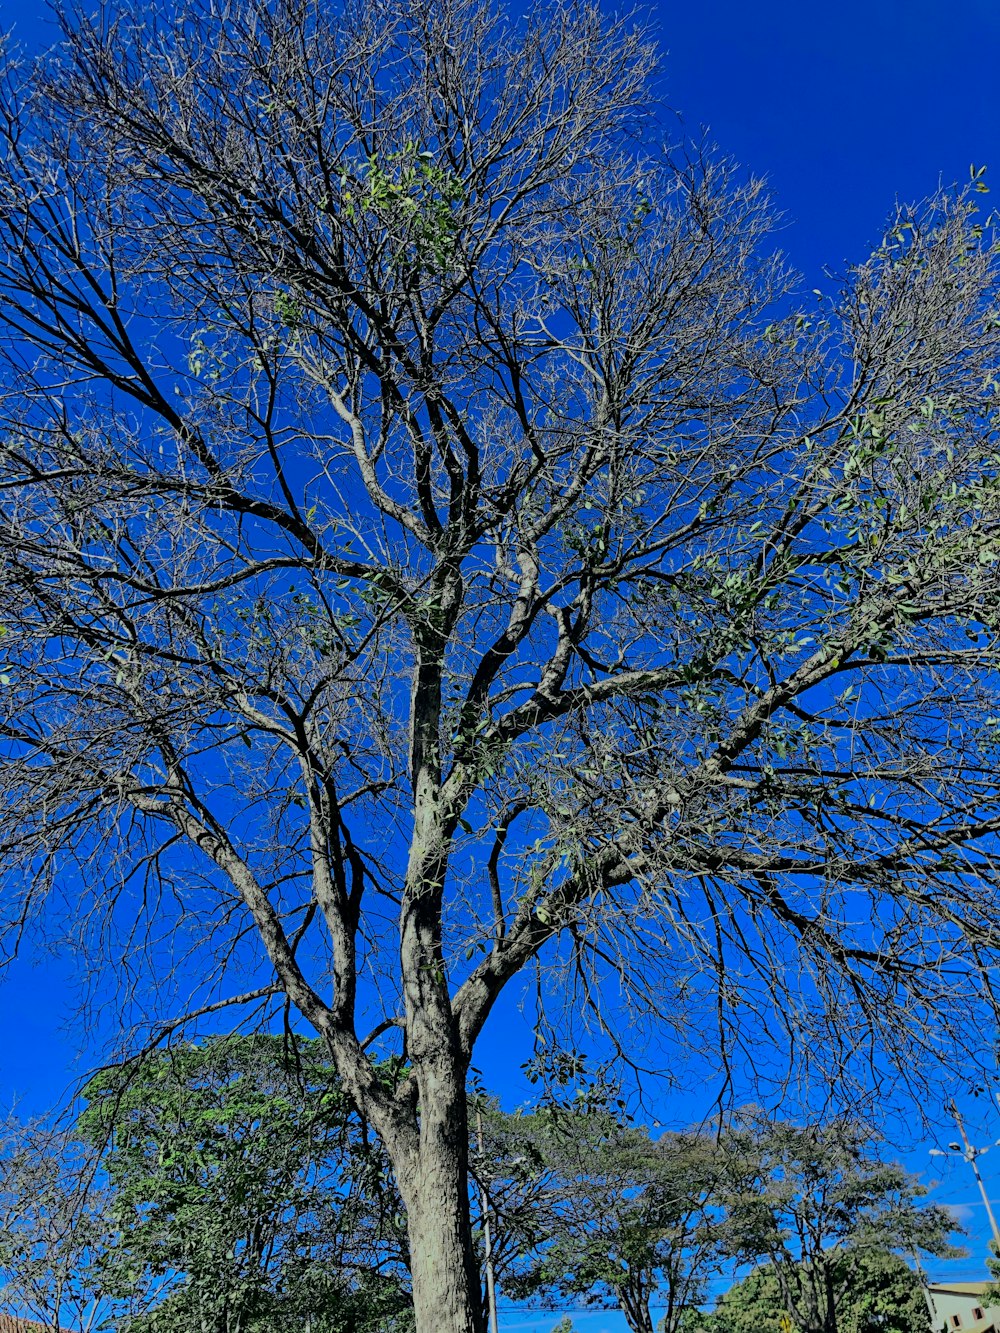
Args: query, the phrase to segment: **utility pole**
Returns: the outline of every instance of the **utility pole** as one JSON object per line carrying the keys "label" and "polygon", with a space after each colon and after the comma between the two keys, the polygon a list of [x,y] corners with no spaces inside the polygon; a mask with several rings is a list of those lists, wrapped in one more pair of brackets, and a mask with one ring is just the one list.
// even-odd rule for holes
{"label": "utility pole", "polygon": [[977,1158],[989,1149],[983,1148],[974,1148],[969,1141],[962,1118],[953,1099],[951,1105],[951,1111],[958,1127],[964,1149],[964,1158],[971,1166],[977,1182],[990,1224],[994,1242],[998,1255],[1000,1255],[1000,1232],[978,1167]]}
{"label": "utility pole", "polygon": [[916,1272],[926,1303],[932,1326],[937,1329],[939,1323],[936,1306],[930,1288],[928,1280],[920,1260],[919,1251],[914,1247],[912,1254]]}
{"label": "utility pole", "polygon": [[[485,1186],[480,1179],[480,1202],[484,1241],[484,1259],[490,1326],[490,1333],[499,1333],[499,1329],[496,1296],[488,1196]],[[481,1109],[477,1101],[476,1114],[478,1145],[481,1159],[485,1160],[485,1148]]]}

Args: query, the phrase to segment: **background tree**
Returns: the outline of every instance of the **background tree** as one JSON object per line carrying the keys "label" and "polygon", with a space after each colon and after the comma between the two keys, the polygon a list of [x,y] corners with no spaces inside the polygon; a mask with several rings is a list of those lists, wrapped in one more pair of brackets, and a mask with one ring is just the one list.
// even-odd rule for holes
{"label": "background tree", "polygon": [[783,1297],[773,1269],[763,1266],[754,1270],[723,1293],[712,1312],[693,1309],[686,1310],[681,1323],[682,1333],[764,1333],[780,1333],[782,1317],[788,1317]]}
{"label": "background tree", "polygon": [[751,1116],[727,1137],[724,1161],[726,1179],[718,1196],[725,1213],[723,1225],[730,1254],[742,1262],[764,1259],[768,1266],[746,1294],[753,1302],[771,1301],[770,1286],[775,1283],[781,1306],[803,1333],[842,1333],[857,1326],[878,1328],[900,1282],[910,1293],[900,1310],[904,1329],[912,1316],[913,1290],[920,1291],[891,1260],[891,1251],[949,1256],[957,1253],[949,1242],[956,1225],[945,1209],[920,1204],[924,1189],[898,1165],[880,1160],[868,1127],[843,1120],[826,1125],[802,1127]]}
{"label": "background tree", "polygon": [[114,1238],[102,1250],[99,1263],[105,1288],[122,1294],[159,1285],[159,1300],[140,1324],[161,1333],[193,1329],[208,1333],[245,1333],[312,1328],[313,1333],[358,1333],[406,1326],[410,1302],[405,1283],[405,1245],[401,1244],[401,1206],[382,1151],[365,1137],[317,1041],[288,1044],[281,1038],[258,1036],[180,1046],[136,1066],[107,1070],[84,1090],[90,1102],[78,1121],[81,1132],[98,1148],[116,1224]]}
{"label": "background tree", "polygon": [[928,1317],[927,1300],[922,1281],[905,1260],[898,1255],[868,1251],[859,1256],[851,1275],[852,1290],[842,1309],[839,1327],[844,1333],[925,1333]]}
{"label": "background tree", "polygon": [[574,1111],[552,1107],[515,1119],[520,1142],[541,1165],[543,1183],[535,1203],[534,1229],[520,1267],[511,1274],[508,1288],[518,1296],[540,1295],[621,1308],[632,1333],[654,1333],[651,1305],[666,1307],[660,1327],[666,1333],[677,1333],[684,1309],[703,1300],[707,1281],[722,1261],[720,1237],[709,1207],[715,1176],[715,1143],[703,1135],[666,1133],[654,1141],[644,1129],[624,1123],[607,1110]]}
{"label": "background tree", "polygon": [[[650,42],[634,24],[569,0],[513,17],[484,0],[185,2],[105,10],[95,22],[68,12],[63,48],[49,61],[6,64],[0,113],[0,571],[3,903],[13,930],[46,913],[159,1019],[194,988],[194,1010],[277,995],[325,1040],[343,1087],[386,1144],[405,1204],[419,1333],[472,1333],[480,1323],[467,1187],[466,1073],[496,999],[544,951],[553,994],[620,1047],[649,1033],[614,1021],[626,1006],[674,1025],[673,1065],[686,1041],[727,1067],[764,1031],[842,1082],[884,1057],[915,1078],[925,1052],[969,1051],[969,1032],[991,1030],[996,931],[998,532],[996,248],[967,191],[898,212],[883,245],[814,311],[800,306],[768,244],[762,188],[701,151],[663,148]],[[390,1089],[375,1073],[373,1041],[401,1041],[409,1076]]]}
{"label": "background tree", "polygon": [[551,1232],[548,1191],[552,1180],[548,1164],[536,1141],[536,1112],[520,1110],[514,1114],[503,1113],[498,1100],[485,1094],[480,1086],[471,1092],[470,1118],[475,1130],[474,1146],[469,1163],[474,1189],[474,1240],[482,1277],[482,1303],[484,1320],[488,1315],[488,1292],[485,1267],[485,1231],[489,1223],[490,1256],[497,1288],[512,1293],[528,1256],[533,1255]]}
{"label": "background tree", "polygon": [[0,1279],[4,1308],[54,1331],[70,1326],[82,1333],[105,1328],[114,1318],[126,1321],[140,1313],[157,1295],[156,1286],[133,1282],[124,1297],[112,1291],[104,1279],[103,1262],[116,1237],[110,1194],[96,1179],[96,1160],[79,1139],[65,1130],[36,1121],[24,1124],[11,1117],[4,1123],[0,1140]]}
{"label": "background tree", "polygon": [[[856,1255],[848,1276],[847,1286],[839,1295],[838,1326],[842,1333],[927,1333],[929,1325],[926,1299],[919,1277],[902,1258],[884,1251],[870,1250]],[[722,1295],[712,1314],[690,1311],[681,1325],[685,1333],[760,1333],[764,1330],[778,1330],[786,1309],[774,1269],[766,1265],[752,1272]]]}

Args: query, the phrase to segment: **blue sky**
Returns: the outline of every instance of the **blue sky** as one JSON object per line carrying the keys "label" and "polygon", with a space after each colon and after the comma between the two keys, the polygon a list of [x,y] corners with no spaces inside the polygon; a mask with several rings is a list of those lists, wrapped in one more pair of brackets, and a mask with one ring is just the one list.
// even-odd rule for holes
{"label": "blue sky", "polygon": [[995,70],[1000,41],[1000,7],[992,0],[968,0],[959,6],[933,0],[841,0],[836,4],[799,3],[795,0],[717,0],[702,4],[663,3],[655,13],[665,49],[667,96],[691,129],[706,124],[722,149],[767,179],[788,223],[782,239],[793,263],[817,286],[825,265],[838,269],[878,239],[880,223],[897,197],[910,200],[932,191],[937,183],[967,178],[969,164],[995,163],[1000,142],[1000,96]]}
{"label": "blue sky", "polygon": [[[991,166],[1000,192],[1000,2],[971,0],[956,6],[937,0],[846,0],[824,5],[802,0],[705,0],[649,7],[666,55],[666,97],[692,133],[704,125],[720,148],[769,181],[774,200],[785,219],[780,241],[807,288],[830,286],[823,269],[839,270],[875,243],[895,199],[912,200],[945,183],[967,178],[970,164]],[[34,955],[18,963],[0,985],[0,1100],[6,1108],[18,1097],[24,1110],[41,1109],[58,1099],[87,1068],[91,1028],[80,1016],[69,960]],[[984,1250],[985,1219],[965,1164],[937,1161],[941,1184],[934,1197],[961,1206],[975,1256]],[[29,46],[45,41],[45,9],[29,0],[0,0],[0,27],[13,27]],[[975,1099],[957,1089],[979,1143],[1000,1139],[1000,1120],[987,1094]],[[625,1325],[613,1315],[575,1315],[581,1333],[620,1333]],[[538,1320],[512,1314],[504,1320],[505,1333],[548,1331],[558,1316]],[[1000,1147],[983,1162],[984,1173],[1000,1199]],[[950,1266],[949,1277],[982,1275],[977,1257]],[[497,1046],[506,1046],[507,1032],[482,1061],[487,1072],[501,1074]],[[915,1170],[930,1167],[925,1145],[906,1157]],[[503,1084],[515,1100],[523,1091],[515,1080]],[[513,1005],[499,1022],[518,1024]]]}

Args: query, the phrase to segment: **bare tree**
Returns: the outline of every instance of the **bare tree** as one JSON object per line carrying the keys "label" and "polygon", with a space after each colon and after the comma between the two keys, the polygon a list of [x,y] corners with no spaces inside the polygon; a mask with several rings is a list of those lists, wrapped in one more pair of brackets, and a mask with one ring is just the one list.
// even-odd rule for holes
{"label": "bare tree", "polygon": [[109,1191],[95,1180],[96,1159],[78,1137],[38,1121],[23,1123],[9,1117],[0,1130],[0,1288],[5,1306],[57,1333],[68,1323],[81,1333],[104,1327],[109,1317],[127,1318],[140,1312],[157,1296],[156,1283],[135,1283],[127,1293],[113,1291],[104,1281],[100,1265],[117,1238]]}
{"label": "bare tree", "polygon": [[[846,1079],[878,1048],[908,1071],[967,1035],[970,1004],[988,1008],[996,932],[998,528],[996,251],[969,189],[899,213],[884,243],[816,313],[791,313],[760,186],[698,149],[667,151],[653,115],[655,55],[642,31],[574,0],[543,5],[520,21],[480,0],[320,4],[312,0],[193,0],[175,11],[66,19],[64,46],[36,66],[7,61],[0,124],[0,315],[5,362],[0,453],[1,842],[10,926],[60,914],[137,996],[145,964],[168,1005],[168,971],[196,979],[193,1011],[281,996],[324,1038],[345,1088],[388,1147],[406,1205],[419,1333],[468,1333],[479,1326],[468,1204],[465,1082],[473,1048],[499,994],[545,951],[559,993],[636,1059],[612,1021],[626,1000],[737,1069],[744,1034],[791,1033],[793,1050]],[[406,1059],[395,1091],[374,1077],[371,1044],[398,1036]]]}

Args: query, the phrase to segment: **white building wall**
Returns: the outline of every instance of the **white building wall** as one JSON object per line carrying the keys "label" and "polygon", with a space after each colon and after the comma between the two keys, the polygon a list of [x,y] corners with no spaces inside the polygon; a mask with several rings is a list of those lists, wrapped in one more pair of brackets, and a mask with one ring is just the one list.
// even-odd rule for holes
{"label": "white building wall", "polygon": [[[988,1285],[984,1284],[969,1284],[966,1290],[949,1290],[943,1285],[932,1284],[928,1290],[934,1310],[934,1333],[957,1333],[960,1329],[967,1333],[984,1333],[993,1322],[1000,1333],[1000,1305],[984,1305],[982,1289]],[[981,1309],[982,1317],[977,1316]],[[956,1316],[959,1322],[954,1323]]]}

